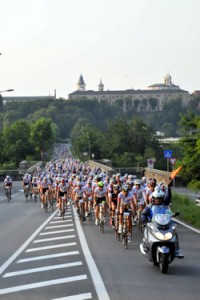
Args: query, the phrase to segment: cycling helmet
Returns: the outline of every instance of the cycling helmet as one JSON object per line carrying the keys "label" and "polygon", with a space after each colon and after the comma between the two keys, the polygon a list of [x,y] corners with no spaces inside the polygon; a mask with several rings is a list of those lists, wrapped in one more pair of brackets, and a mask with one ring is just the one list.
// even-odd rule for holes
{"label": "cycling helmet", "polygon": [[154,204],[157,205],[161,205],[165,197],[165,193],[160,190],[161,189],[156,189],[152,194],[152,199]]}
{"label": "cycling helmet", "polygon": [[128,192],[129,188],[128,185],[123,185],[122,187],[122,191]]}
{"label": "cycling helmet", "polygon": [[81,182],[78,182],[77,185],[79,187],[82,185]]}
{"label": "cycling helmet", "polygon": [[117,173],[116,176],[117,177],[121,177],[121,173]]}
{"label": "cycling helmet", "polygon": [[87,182],[87,184],[92,184],[92,180],[88,179]]}
{"label": "cycling helmet", "polygon": [[99,182],[98,183],[99,188],[100,187],[104,187],[104,183],[101,181]]}
{"label": "cycling helmet", "polygon": [[142,183],[140,179],[135,179],[134,182],[135,185],[141,185]]}

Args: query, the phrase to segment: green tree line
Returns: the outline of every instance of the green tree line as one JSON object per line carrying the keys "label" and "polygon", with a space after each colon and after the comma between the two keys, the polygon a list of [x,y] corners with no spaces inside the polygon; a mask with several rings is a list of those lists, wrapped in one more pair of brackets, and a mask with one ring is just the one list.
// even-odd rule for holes
{"label": "green tree line", "polygon": [[[163,111],[137,111],[137,100],[133,105],[129,99],[124,100],[120,99],[112,105],[105,101],[99,102],[95,100],[81,99],[74,100],[54,99],[50,99],[34,101],[14,102],[9,102],[4,105],[0,102],[0,139],[1,143],[0,156],[0,164],[11,162],[16,164],[22,160],[31,158],[36,160],[40,159],[44,159],[44,154],[51,149],[54,142],[64,142],[71,139],[72,148],[75,155],[82,159],[90,158],[93,153],[96,159],[108,158],[112,160],[114,166],[147,166],[147,158],[156,158],[155,168],[166,170],[166,161],[163,157],[163,150],[166,149],[166,145],[160,143],[155,136],[155,131],[163,131],[166,136],[183,136],[179,145],[167,145],[168,149],[172,149],[174,157],[178,158],[177,164],[183,163],[183,175],[187,181],[194,177],[195,185],[199,180],[198,164],[199,160],[199,110],[200,96],[192,96],[188,107],[183,106],[181,99],[166,102]],[[156,100],[151,98],[151,108],[156,108]],[[142,105],[145,107],[148,103],[142,100]],[[88,157],[84,157],[83,153],[88,153]],[[187,132],[193,132],[191,142],[191,134]],[[196,175],[191,177],[194,171]]]}

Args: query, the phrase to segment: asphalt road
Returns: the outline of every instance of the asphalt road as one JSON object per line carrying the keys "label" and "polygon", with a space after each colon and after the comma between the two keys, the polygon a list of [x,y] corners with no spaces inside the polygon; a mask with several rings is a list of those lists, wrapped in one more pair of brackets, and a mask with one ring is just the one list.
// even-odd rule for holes
{"label": "asphalt road", "polygon": [[0,194],[0,300],[36,300],[54,299],[77,300],[83,299],[118,300],[142,300],[146,299],[163,300],[198,300],[200,295],[200,287],[199,283],[200,273],[200,234],[178,224],[178,230],[181,248],[185,255],[183,260],[176,259],[169,267],[168,274],[161,274],[159,268],[152,265],[139,251],[139,245],[142,239],[142,234],[138,232],[137,228],[133,228],[133,238],[127,250],[124,249],[121,241],[117,241],[110,226],[106,224],[104,234],[100,233],[98,227],[88,221],[81,227],[74,211],[70,206],[64,221],[60,220],[55,212],[46,213],[42,211],[38,202],[30,201],[26,202],[22,192],[20,183],[15,182],[12,203],[7,203],[1,191]]}

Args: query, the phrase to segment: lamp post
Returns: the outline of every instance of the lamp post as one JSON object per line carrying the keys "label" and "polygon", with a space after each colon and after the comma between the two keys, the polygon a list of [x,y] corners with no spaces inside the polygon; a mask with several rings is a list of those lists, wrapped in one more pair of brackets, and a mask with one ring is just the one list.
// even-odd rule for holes
{"label": "lamp post", "polygon": [[3,102],[3,99],[1,95],[2,92],[11,92],[15,90],[13,89],[8,89],[6,90],[1,90],[0,93],[0,99],[1,103],[0,104],[2,109]]}
{"label": "lamp post", "polygon": [[15,90],[13,89],[6,89],[8,90],[4,90],[0,91],[0,95],[2,92],[11,92]]}

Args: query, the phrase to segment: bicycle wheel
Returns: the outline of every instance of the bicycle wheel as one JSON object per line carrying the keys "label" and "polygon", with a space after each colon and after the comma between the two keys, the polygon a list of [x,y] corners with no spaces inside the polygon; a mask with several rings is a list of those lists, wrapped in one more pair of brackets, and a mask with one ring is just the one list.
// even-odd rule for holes
{"label": "bicycle wheel", "polygon": [[101,233],[104,233],[104,221],[101,220],[99,223],[99,229]]}
{"label": "bicycle wheel", "polygon": [[128,232],[126,226],[123,233],[123,244],[125,249],[129,248],[128,247]]}

